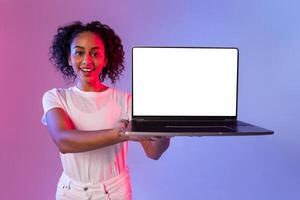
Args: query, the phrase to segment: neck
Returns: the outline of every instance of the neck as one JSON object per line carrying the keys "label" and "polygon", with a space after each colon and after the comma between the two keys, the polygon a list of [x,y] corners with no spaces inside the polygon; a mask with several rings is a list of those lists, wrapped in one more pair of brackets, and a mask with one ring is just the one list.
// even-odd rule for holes
{"label": "neck", "polygon": [[103,91],[107,89],[107,86],[106,86],[100,82],[96,83],[85,83],[77,82],[76,87],[83,91],[94,92],[99,92]]}

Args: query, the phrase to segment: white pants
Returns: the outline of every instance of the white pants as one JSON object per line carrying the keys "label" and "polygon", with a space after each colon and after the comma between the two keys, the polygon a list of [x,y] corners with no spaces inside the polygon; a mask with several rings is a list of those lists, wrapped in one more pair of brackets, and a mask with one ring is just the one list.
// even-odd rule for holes
{"label": "white pants", "polygon": [[84,183],[78,182],[73,180],[64,173],[61,176],[57,186],[56,196],[56,200],[131,200],[132,198],[130,179],[128,170],[125,170],[119,174],[119,175],[108,180],[103,182],[93,183]]}

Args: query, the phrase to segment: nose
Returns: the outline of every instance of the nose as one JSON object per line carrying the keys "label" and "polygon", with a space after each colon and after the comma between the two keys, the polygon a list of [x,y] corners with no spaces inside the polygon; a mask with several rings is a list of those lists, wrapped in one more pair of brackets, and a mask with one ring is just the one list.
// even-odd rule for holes
{"label": "nose", "polygon": [[92,63],[92,58],[88,53],[83,59],[82,64],[87,65]]}

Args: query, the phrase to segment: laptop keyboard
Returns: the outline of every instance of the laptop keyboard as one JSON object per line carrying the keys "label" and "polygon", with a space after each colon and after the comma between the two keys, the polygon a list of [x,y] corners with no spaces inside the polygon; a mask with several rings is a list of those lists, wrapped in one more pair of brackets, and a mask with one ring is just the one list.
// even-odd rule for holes
{"label": "laptop keyboard", "polygon": [[137,131],[156,132],[184,132],[182,131],[189,132],[235,132],[236,130],[236,125],[240,126],[247,125],[246,123],[238,121],[168,121],[153,121],[144,120],[142,121],[132,121],[132,125],[133,131]]}
{"label": "laptop keyboard", "polygon": [[239,121],[192,121],[174,120],[145,120],[137,121],[137,120],[132,122],[136,125],[138,124],[141,125],[141,124],[146,125],[148,126],[152,124],[164,126],[177,126],[175,127],[182,126],[188,126],[192,127],[197,126],[197,127],[202,126],[240,126],[245,126],[249,125],[249,124]]}

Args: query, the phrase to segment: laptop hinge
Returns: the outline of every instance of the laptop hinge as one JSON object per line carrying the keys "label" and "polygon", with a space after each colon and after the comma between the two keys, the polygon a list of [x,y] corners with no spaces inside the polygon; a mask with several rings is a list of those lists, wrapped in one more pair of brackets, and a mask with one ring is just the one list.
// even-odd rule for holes
{"label": "laptop hinge", "polygon": [[237,119],[155,119],[151,118],[147,119],[148,118],[144,119],[146,118],[136,118],[131,120],[138,121],[201,121],[205,122],[216,121],[229,121],[227,122],[237,121]]}

